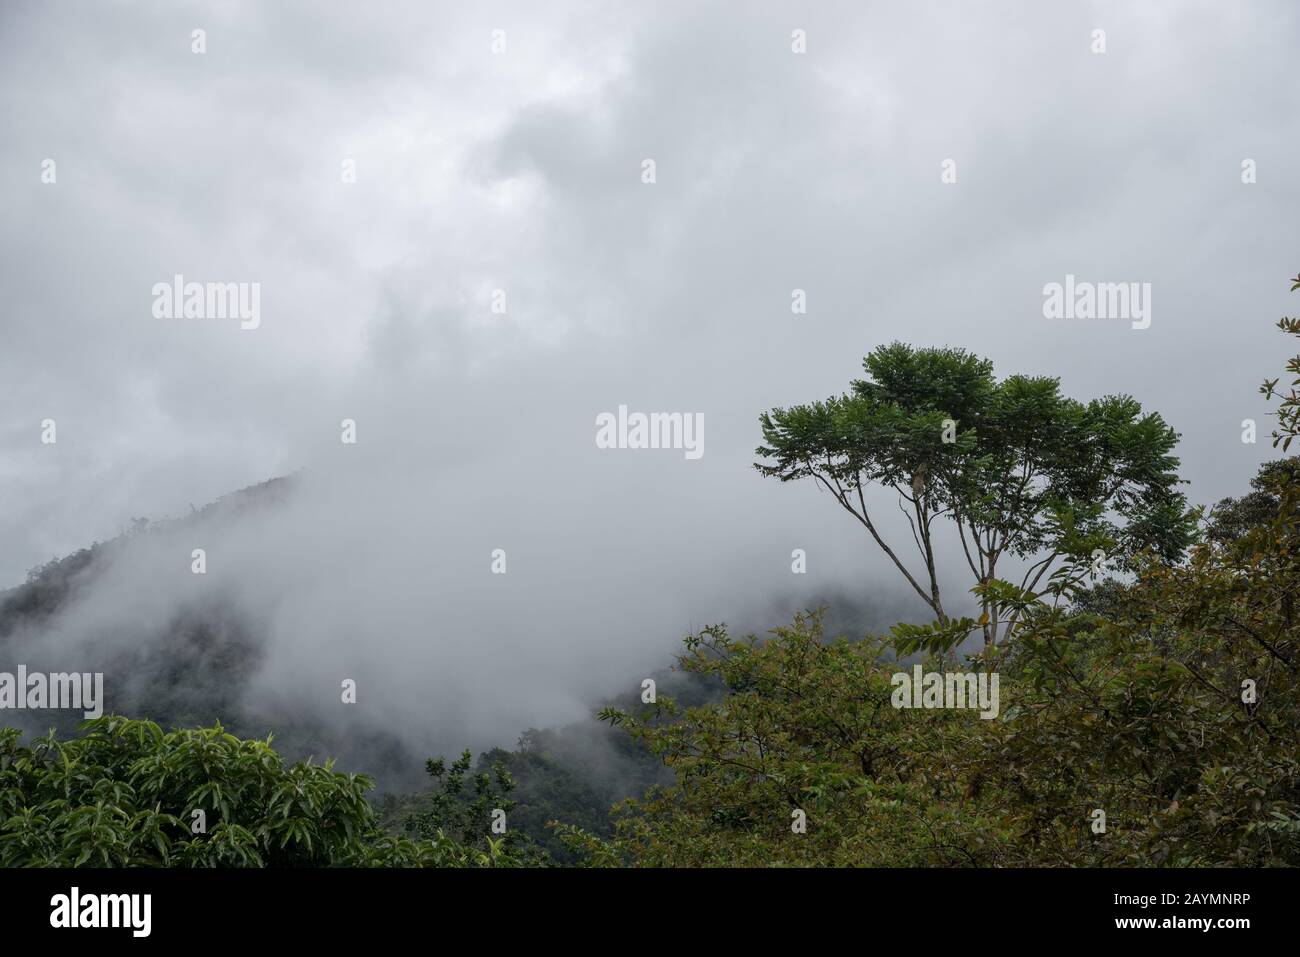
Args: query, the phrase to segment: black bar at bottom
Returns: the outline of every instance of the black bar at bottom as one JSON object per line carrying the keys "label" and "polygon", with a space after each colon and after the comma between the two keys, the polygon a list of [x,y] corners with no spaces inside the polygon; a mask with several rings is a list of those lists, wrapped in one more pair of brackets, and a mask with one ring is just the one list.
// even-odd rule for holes
{"label": "black bar at bottom", "polygon": [[276,927],[295,943],[439,939],[452,927],[531,944],[613,933],[607,943],[669,941],[687,932],[734,942],[752,937],[758,941],[785,928],[816,939],[854,925],[873,946],[890,939],[957,943],[956,931],[1054,934],[1053,940],[1203,937],[1228,943],[1260,930],[1278,933],[1294,921],[1296,870],[579,870],[80,870],[0,870],[0,925],[9,944],[35,937],[117,938],[126,943],[247,942]]}

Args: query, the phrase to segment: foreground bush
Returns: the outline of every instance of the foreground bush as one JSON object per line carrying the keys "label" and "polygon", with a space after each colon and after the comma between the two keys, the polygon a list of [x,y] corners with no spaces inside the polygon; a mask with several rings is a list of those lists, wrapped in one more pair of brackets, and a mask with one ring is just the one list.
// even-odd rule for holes
{"label": "foreground bush", "polygon": [[511,863],[508,854],[489,844],[486,851],[469,848],[438,832],[418,842],[383,833],[365,794],[374,784],[367,776],[335,772],[331,766],[300,762],[287,767],[267,741],[242,740],[217,727],[164,732],[153,722],[106,716],[85,722],[81,736],[61,741],[53,733],[20,747],[18,731],[0,728],[0,866],[175,866],[270,867],[345,866],[470,866]]}

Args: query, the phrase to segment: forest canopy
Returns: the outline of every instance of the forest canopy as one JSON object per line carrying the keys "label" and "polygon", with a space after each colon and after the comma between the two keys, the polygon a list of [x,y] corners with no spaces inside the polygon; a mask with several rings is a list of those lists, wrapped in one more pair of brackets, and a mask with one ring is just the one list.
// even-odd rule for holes
{"label": "forest canopy", "polygon": [[[374,802],[371,779],[307,761],[285,763],[268,740],[238,738],[220,726],[164,730],[155,722],[108,715],[23,743],[16,729],[0,730],[0,866],[652,866],[1300,866],[1300,457],[1267,462],[1238,497],[1191,511],[1178,488],[1173,429],[1126,396],[1079,402],[1061,396],[1055,379],[1013,376],[998,382],[987,362],[958,349],[920,350],[894,343],[866,357],[867,378],[842,397],[763,414],[760,472],[785,481],[812,478],[885,547],[861,494],[867,484],[885,485],[907,504],[923,573],[908,576],[935,619],[863,638],[826,635],[822,611],[812,610],[762,636],[735,637],[721,624],[686,637],[675,692],[610,703],[597,716],[615,732],[635,785],[625,801],[569,752],[565,734],[530,730],[517,750],[428,760],[428,790]],[[965,663],[998,673],[1001,699],[994,715],[961,708],[901,709],[892,696],[900,667],[952,668],[960,635],[974,627],[986,640]],[[949,619],[934,569],[930,525],[941,516],[978,544],[967,555],[981,620]],[[1279,401],[1274,444],[1285,453],[1300,428],[1299,356],[1286,362],[1290,387],[1268,379],[1260,392]],[[997,577],[1004,555],[1040,561],[1060,557],[1064,569],[1011,581]],[[1078,569],[1097,547],[1124,573],[1094,583]],[[1282,332],[1300,337],[1300,321],[1283,319]]]}

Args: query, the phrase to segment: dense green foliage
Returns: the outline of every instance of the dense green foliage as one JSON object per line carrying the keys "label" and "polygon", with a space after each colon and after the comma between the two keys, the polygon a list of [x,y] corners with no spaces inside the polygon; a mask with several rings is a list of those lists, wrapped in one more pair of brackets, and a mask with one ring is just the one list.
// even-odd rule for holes
{"label": "dense green foliage", "polygon": [[[1000,681],[997,714],[987,719],[971,708],[897,708],[895,677],[919,653],[924,670],[952,670],[964,622],[948,622],[933,584],[934,628],[902,624],[882,638],[827,640],[821,612],[804,613],[766,637],[733,638],[722,625],[688,636],[676,679],[649,706],[627,697],[601,710],[603,738],[530,729],[515,750],[428,761],[429,791],[384,803],[382,818],[365,798],[371,780],[304,761],[287,767],[267,741],[241,740],[219,727],[164,732],[154,723],[109,716],[85,723],[81,735],[63,741],[54,732],[23,746],[17,731],[0,730],[0,866],[532,866],[573,862],[606,866],[1300,866],[1300,456],[1263,465],[1247,493],[1190,517],[1175,486],[1172,431],[1124,397],[1081,405],[1058,396],[1055,380],[993,380],[987,363],[960,352],[893,346],[873,353],[854,395],[763,417],[769,475],[818,478],[848,509],[866,481],[890,485],[911,502],[920,528],[944,514],[984,539],[972,590],[984,608],[985,645],[966,665]],[[1286,393],[1266,381],[1264,394],[1281,397],[1274,443],[1285,449],[1300,431],[1298,377]],[[1088,585],[1093,546],[1119,558],[1127,577]],[[1018,584],[994,575],[998,554],[1037,560]],[[967,422],[953,444],[939,441],[941,413]],[[1064,561],[1049,574],[1036,556],[1044,551]],[[195,809],[206,811],[206,830],[191,827]],[[1283,331],[1300,336],[1300,321],[1282,320]],[[605,815],[619,793],[635,796]],[[580,770],[599,756],[605,771]],[[1300,377],[1300,356],[1286,366]]]}
{"label": "dense green foliage", "polygon": [[[380,829],[364,793],[373,785],[366,776],[334,772],[331,767],[299,762],[287,768],[267,741],[241,740],[216,727],[165,733],[151,722],[106,716],[86,722],[83,735],[61,742],[53,733],[20,747],[16,730],[0,730],[0,866],[270,866],[464,866],[511,863],[508,856],[465,847],[438,831],[417,842],[393,836]],[[196,809],[204,812],[203,830],[197,834]]]}
{"label": "dense green foliage", "polygon": [[[404,796],[386,795],[379,801],[382,819],[389,828],[407,833],[415,820],[438,821],[449,833],[462,835],[466,844],[481,844],[487,818],[472,809],[478,788],[485,786],[483,776],[509,782],[509,788],[498,786],[504,800],[492,804],[508,811],[508,834],[516,835],[531,859],[543,851],[548,862],[561,865],[577,864],[580,858],[551,824],[559,820],[601,837],[612,836],[611,807],[628,796],[643,794],[651,785],[669,783],[673,776],[657,757],[632,738],[599,722],[589,720],[551,729],[530,728],[521,735],[515,749],[493,748],[481,754],[474,766],[475,787],[454,786],[451,794],[436,774],[432,787],[422,793]],[[671,691],[677,701],[696,704],[721,698],[722,687],[681,672],[664,671],[653,675],[661,688]],[[629,707],[639,700],[640,689],[608,699],[609,707]],[[461,781],[469,772],[462,755]]]}
{"label": "dense green foliage", "polygon": [[[802,617],[767,640],[731,638],[718,626],[690,638],[680,667],[721,677],[729,691],[724,701],[682,710],[669,698],[657,701],[653,721],[614,709],[605,712],[677,771],[676,782],[628,804],[611,842],[567,828],[568,837],[597,863],[657,865],[978,865],[1127,866],[1300,865],[1300,490],[1294,459],[1288,469],[1266,469],[1277,509],[1226,545],[1206,541],[1179,567],[1151,559],[1139,564],[1136,581],[1065,610],[1027,597],[1008,601],[1025,621],[1016,641],[1000,655],[1001,715],[987,722],[972,711],[894,709],[889,676],[900,669],[885,642],[824,641],[817,615]],[[807,815],[807,833],[791,831],[794,810]],[[1096,810],[1106,812],[1106,832],[1091,830]]]}
{"label": "dense green foliage", "polygon": [[[952,865],[1300,865],[1300,460],[1265,465],[1246,498],[1221,502],[1186,562],[1175,562],[1158,548],[1135,553],[1128,564],[1134,580],[1087,590],[1078,574],[1056,575],[1042,592],[989,578],[975,589],[994,592],[999,612],[1020,622],[1016,638],[971,663],[997,669],[1001,682],[1001,714],[988,722],[968,710],[897,710],[889,704],[889,674],[897,669],[889,642],[823,642],[818,617],[801,617],[766,641],[732,639],[719,627],[689,638],[680,667],[721,677],[729,692],[721,702],[681,710],[668,698],[657,702],[653,721],[612,708],[603,716],[644,742],[678,773],[675,782],[625,806],[614,840],[603,840],[569,827],[565,835],[596,864],[699,865],[801,864]],[[1278,444],[1297,433],[1294,391],[1280,409]],[[795,813],[806,815],[805,833],[790,826]]]}
{"label": "dense green foliage", "polygon": [[557,864],[576,864],[579,859],[549,823],[559,820],[603,836],[612,835],[611,806],[631,794],[642,794],[651,785],[672,780],[660,761],[629,737],[617,733],[599,739],[599,745],[584,736],[576,741],[553,730],[530,729],[521,738],[516,750],[493,749],[481,756],[480,765],[500,765],[508,770],[516,784],[514,809],[510,815],[511,826],[530,837],[547,852],[548,859]]}
{"label": "dense green foliage", "polygon": [[541,864],[546,862],[546,855],[527,839],[523,831],[509,828],[509,816],[517,804],[510,796],[515,789],[515,784],[504,764],[497,761],[489,770],[470,775],[473,760],[471,752],[466,749],[459,758],[449,764],[442,758],[427,760],[426,771],[437,785],[424,802],[423,808],[409,818],[406,825],[408,831],[428,841],[438,841],[448,834],[468,847],[480,848],[495,859],[507,855],[522,863]]}

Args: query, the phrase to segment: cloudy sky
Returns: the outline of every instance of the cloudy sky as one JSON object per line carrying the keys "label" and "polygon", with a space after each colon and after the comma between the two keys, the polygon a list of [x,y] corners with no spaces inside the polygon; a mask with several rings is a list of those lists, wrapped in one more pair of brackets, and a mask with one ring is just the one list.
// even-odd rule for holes
{"label": "cloudy sky", "polygon": [[[28,567],[117,534],[135,517],[168,518],[271,476],[306,470],[304,501],[279,521],[223,538],[208,560],[225,587],[255,593],[283,658],[301,663],[322,648],[368,647],[372,678],[400,698],[407,665],[444,674],[443,695],[489,695],[503,727],[577,714],[579,699],[634,667],[659,666],[685,629],[834,590],[886,599],[897,587],[858,528],[812,487],[765,481],[751,469],[760,411],[843,391],[872,347],[892,340],[966,347],[992,358],[998,372],[1059,375],[1067,395],[1133,394],[1177,428],[1189,496],[1200,503],[1238,492],[1271,451],[1260,379],[1280,373],[1289,343],[1271,324],[1297,307],[1285,280],[1300,270],[1300,84],[1294,79],[1300,12],[1292,3],[240,3],[12,4],[0,9],[0,285],[0,588],[20,583]],[[594,417],[618,408],[703,413],[705,455],[596,449]],[[1152,324],[1043,318],[1042,287],[1065,278],[1152,283]],[[260,323],[155,318],[152,287],[179,274],[195,281],[260,283]],[[525,691],[535,679],[564,687],[539,708]],[[790,575],[790,550],[808,549],[808,575]],[[1261,442],[1242,444],[1242,419],[1258,419]],[[494,548],[507,551],[508,575],[489,573]],[[176,542],[175,567],[187,573],[191,544]],[[357,422],[357,444],[339,441],[343,418]],[[807,314],[790,311],[794,288],[807,290]],[[57,444],[40,442],[44,419],[56,420]],[[1243,160],[1254,160],[1258,182],[1242,183]]]}

